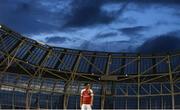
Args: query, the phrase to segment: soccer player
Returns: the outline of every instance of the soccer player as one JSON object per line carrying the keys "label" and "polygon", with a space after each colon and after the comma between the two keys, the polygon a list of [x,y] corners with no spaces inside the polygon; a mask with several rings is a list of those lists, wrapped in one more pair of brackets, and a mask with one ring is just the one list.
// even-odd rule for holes
{"label": "soccer player", "polygon": [[81,110],[92,110],[92,108],[91,108],[93,104],[93,94],[94,96],[92,89],[90,89],[90,84],[89,83],[85,83],[84,87],[85,85],[84,89],[81,90],[80,103]]}

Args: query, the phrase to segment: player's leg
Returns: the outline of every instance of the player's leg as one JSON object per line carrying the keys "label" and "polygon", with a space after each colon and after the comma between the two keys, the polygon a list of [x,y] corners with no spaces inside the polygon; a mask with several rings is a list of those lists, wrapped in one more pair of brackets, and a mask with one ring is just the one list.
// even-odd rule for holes
{"label": "player's leg", "polygon": [[87,110],[92,110],[91,105],[89,104],[85,107],[87,107]]}
{"label": "player's leg", "polygon": [[81,109],[82,110],[86,110],[86,108],[85,104],[82,104]]}

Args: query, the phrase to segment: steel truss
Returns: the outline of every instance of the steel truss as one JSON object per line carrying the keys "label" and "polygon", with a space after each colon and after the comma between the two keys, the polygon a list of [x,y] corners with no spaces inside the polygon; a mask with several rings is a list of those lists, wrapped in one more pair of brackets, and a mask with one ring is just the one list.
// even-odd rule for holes
{"label": "steel truss", "polygon": [[[179,75],[180,69],[180,53],[172,53],[152,55],[121,53],[111,53],[103,52],[83,51],[52,47],[38,43],[21,35],[16,33],[4,26],[1,26],[0,31],[0,79],[1,95],[6,94],[7,93],[12,94],[10,98],[4,99],[6,97],[1,96],[1,103],[0,101],[1,108],[42,108],[61,108],[66,109],[71,108],[74,104],[74,108],[79,109],[79,96],[83,83],[90,82],[95,93],[95,103],[94,108],[98,108],[102,109],[109,108],[111,109],[116,108],[125,108],[123,109],[132,108],[139,109],[143,108],[147,109],[156,108],[162,109],[167,108],[175,109],[176,108],[180,108],[180,105],[178,97],[180,97],[180,79]],[[23,99],[19,99],[18,92],[22,94],[24,98]],[[3,100],[13,100],[6,103],[2,103]],[[19,100],[19,105],[15,102]],[[56,99],[55,95],[60,99]],[[53,102],[55,98],[57,102]],[[22,78],[28,78],[25,80]]]}

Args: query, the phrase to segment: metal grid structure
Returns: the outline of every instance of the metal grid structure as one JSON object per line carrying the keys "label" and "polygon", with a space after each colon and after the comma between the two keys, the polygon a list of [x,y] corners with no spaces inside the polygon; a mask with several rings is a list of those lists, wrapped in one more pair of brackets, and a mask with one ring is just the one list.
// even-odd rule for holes
{"label": "metal grid structure", "polygon": [[54,47],[49,46],[23,36],[15,32],[4,26],[0,26],[0,108],[37,108],[60,109],[79,109],[79,95],[84,83],[87,82],[91,83],[95,95],[93,108],[98,109],[132,109],[130,108],[139,109],[171,109],[180,108],[180,79],[179,75],[180,69],[180,53],[154,54],[119,53],[98,52],[92,51],[86,51]]}

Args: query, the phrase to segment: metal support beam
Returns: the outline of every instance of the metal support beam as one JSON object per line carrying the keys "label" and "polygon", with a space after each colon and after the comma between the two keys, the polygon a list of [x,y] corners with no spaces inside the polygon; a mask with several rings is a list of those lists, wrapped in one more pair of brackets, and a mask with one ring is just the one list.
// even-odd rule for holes
{"label": "metal support beam", "polygon": [[[151,97],[148,98],[150,98],[149,101],[149,108],[147,109],[151,109],[151,104],[152,106],[151,101]],[[150,84],[149,86],[150,94],[152,94],[152,89]]]}
{"label": "metal support beam", "polygon": [[[107,87],[104,87],[109,83],[105,82],[103,84],[101,94],[102,92],[101,101],[101,109],[104,109],[105,104],[105,100],[106,92]],[[111,56],[109,53],[108,58],[108,60],[106,66],[105,74],[108,76],[109,74],[109,67],[111,63],[112,59],[111,60]],[[112,91],[112,85],[110,89],[111,89],[111,93]]]}
{"label": "metal support beam", "polygon": [[[15,57],[17,53],[24,41],[23,39],[21,42],[21,43],[18,44],[16,48],[12,51],[11,51],[7,57],[7,65],[4,69],[4,70],[0,72],[0,80],[3,75],[5,71],[6,73],[6,71],[11,65],[14,60]],[[11,58],[11,55],[9,55],[13,52],[15,52],[15,53]]]}
{"label": "metal support beam", "polygon": [[[42,78],[42,73],[39,73],[38,77],[37,81],[38,79],[38,84],[40,81],[40,87],[37,93],[38,94],[37,98],[37,102],[36,107],[38,109],[40,109],[40,103],[39,105],[41,91],[42,87],[44,82]],[[30,99],[30,103],[31,103],[32,95],[31,95]]]}
{"label": "metal support beam", "polygon": [[101,109],[103,110],[104,109],[105,99],[105,92],[106,88],[105,87],[105,83],[103,81],[102,85],[101,94]]}
{"label": "metal support beam", "polygon": [[55,81],[55,84],[54,82],[53,86],[50,96],[50,108],[48,109],[53,109],[52,104],[52,97],[54,93],[55,88],[57,83],[57,81]]}
{"label": "metal support beam", "polygon": [[[122,68],[124,66],[126,62],[126,58],[123,58],[122,57],[121,66]],[[124,74],[125,72],[125,67],[120,69],[121,74]],[[126,54],[123,54],[124,57],[125,57]]]}
{"label": "metal support beam", "polygon": [[11,48],[9,51],[10,56],[13,52],[15,52],[14,55],[15,53],[14,57],[16,54],[16,48],[20,48],[20,47],[24,42],[24,40],[21,40],[17,41],[15,45],[12,47]]}
{"label": "metal support beam", "polygon": [[[156,65],[156,58],[152,58],[152,65]],[[157,66],[153,67],[153,74],[157,73],[157,67],[155,67]]]}
{"label": "metal support beam", "polygon": [[92,64],[92,68],[93,67],[99,72],[102,74],[104,74],[103,71],[102,72],[99,68],[86,58],[87,57],[82,56],[82,57],[86,62],[87,60],[87,64],[88,62],[91,66]]}
{"label": "metal support beam", "polygon": [[[15,88],[14,86],[13,91],[12,104],[12,108],[15,109],[15,92],[14,94],[15,90]],[[15,79],[14,85],[17,85],[17,83],[20,77],[20,75],[17,75],[17,77]]]}
{"label": "metal support beam", "polygon": [[137,106],[138,108],[136,109],[140,109],[140,85],[141,87],[140,82],[141,84],[140,80],[141,72],[140,68],[141,70],[140,65],[141,67],[140,60],[140,56],[139,54],[137,62],[138,64],[137,63],[138,67],[137,71],[138,75],[138,92],[137,96],[138,100],[138,105]]}
{"label": "metal support beam", "polygon": [[[164,107],[163,100],[163,96],[161,96],[161,108],[164,109],[166,109]],[[160,83],[160,94],[163,94],[162,83]]]}
{"label": "metal support beam", "polygon": [[170,59],[170,55],[168,55],[167,58],[168,67],[169,71],[169,76],[170,80],[171,92],[172,105],[172,109],[175,109],[175,104],[174,100],[175,102],[174,95],[174,85],[172,73],[171,63]]}
{"label": "metal support beam", "polygon": [[[107,53],[97,54],[95,52],[90,54],[89,57],[93,56],[92,59],[88,59],[87,54],[83,57],[81,53],[71,52],[66,49],[60,52],[52,53],[55,55],[59,55],[58,61],[55,65],[55,68],[47,68],[43,66],[44,62],[47,61],[48,57],[51,52],[48,53],[49,50],[45,53],[43,57],[40,61],[38,65],[32,64],[22,60],[27,60],[29,56],[34,55],[34,49],[42,48],[46,50],[48,48],[42,47],[39,45],[35,45],[36,43],[25,41],[25,43],[30,43],[32,46],[22,59],[17,57],[18,49],[22,47],[20,43],[23,43],[23,37],[8,31],[0,29],[0,31],[4,31],[1,33],[7,33],[0,37],[1,43],[0,41],[0,46],[4,45],[3,44],[3,40],[8,40],[14,45],[9,48],[7,52],[3,51],[6,47],[0,49],[0,54],[4,55],[3,59],[1,59],[0,65],[3,65],[3,69],[4,69],[3,73],[7,74],[6,69],[11,70],[7,67],[15,67],[18,65],[24,69],[23,73],[29,73],[30,79],[27,88],[23,86],[27,84],[16,84],[16,82],[6,81],[2,73],[2,80],[0,80],[0,85],[3,85],[1,89],[7,90],[9,87],[14,89],[10,89],[13,96],[9,99],[12,99],[12,103],[8,105],[9,107],[16,108],[15,104],[16,88],[20,90],[26,89],[26,108],[30,110],[31,94],[31,90],[32,93],[37,92],[42,93],[42,91],[52,94],[56,92],[58,94],[62,94],[61,91],[54,91],[56,84],[54,84],[53,88],[49,90],[41,89],[43,83],[34,85],[39,87],[37,88],[31,88],[32,80],[35,78],[42,80],[43,73],[47,73],[49,75],[53,75],[57,77],[57,81],[61,79],[67,82],[66,83],[64,94],[64,100],[63,105],[64,109],[67,109],[69,96],[72,95],[72,91],[71,85],[73,85],[75,80],[80,83],[82,82],[77,79],[86,79],[86,81],[95,79],[93,83],[100,82],[102,86],[101,92],[100,96],[99,94],[96,95],[101,97],[101,109],[104,109],[106,106],[106,99],[109,99],[109,95],[107,93],[106,89],[110,89],[108,85],[110,81],[103,80],[96,80],[103,74],[108,76],[111,74],[115,74],[120,71],[122,74],[128,65],[136,63],[137,67],[137,74],[133,74],[128,76],[129,77],[124,77],[124,75],[117,75],[117,77],[122,78],[111,83],[113,84],[118,82],[122,82],[118,88],[119,90],[118,92],[123,94],[114,94],[114,86],[111,88],[112,97],[123,97],[126,104],[124,108],[128,108],[129,98],[136,98],[137,102],[136,108],[141,109],[141,98],[145,98],[149,99],[144,101],[148,101],[147,108],[150,109],[158,106],[155,104],[154,106],[154,97],[158,98],[158,101],[161,101],[161,109],[172,105],[172,109],[176,109],[175,102],[175,96],[180,94],[180,87],[178,86],[179,82],[175,82],[175,79],[178,80],[180,79],[178,74],[179,70],[179,64],[173,71],[171,64],[175,64],[177,59],[173,59],[173,63],[171,60],[173,55],[152,56],[140,56],[140,55],[132,57],[123,55],[124,56],[112,57],[120,61],[122,58],[121,64],[118,65],[119,67],[109,74],[109,70],[111,62],[111,53],[108,53],[108,59],[107,57]],[[81,58],[83,58],[89,66],[87,69],[91,72],[92,67],[96,69],[101,74],[97,75],[92,75],[84,73],[77,73],[78,69]],[[57,69],[60,65],[65,63],[67,67],[66,62],[62,61],[67,54],[69,57],[69,54],[73,56],[77,55],[75,60],[71,69],[67,70],[59,71]],[[94,62],[96,58],[106,60],[106,65],[102,72]],[[168,67],[168,72],[162,73],[157,71],[157,66],[163,67],[163,65],[165,62]],[[140,59],[144,59],[142,58],[149,59],[146,66],[142,66],[146,69],[141,72],[141,64]],[[171,99],[170,105],[166,106],[166,100],[163,100],[164,96],[171,96]],[[30,71],[26,71],[26,67],[35,68],[32,72]],[[179,57],[179,52],[173,56]],[[130,85],[136,84],[135,89],[132,88],[135,87]],[[126,59],[130,59],[130,62],[126,62]],[[150,62],[152,65],[146,68]],[[152,74],[148,71],[151,71],[157,74]],[[77,102],[77,96],[76,99],[76,107],[78,107]],[[47,99],[47,108],[49,107],[48,105],[49,101]],[[22,73],[22,71],[15,71],[18,73]],[[79,93],[74,93],[74,95],[79,95]],[[141,95],[140,92],[142,90],[144,91]],[[22,66],[19,62],[23,62]],[[160,85],[160,89],[156,85]],[[13,42],[15,37],[16,42]],[[126,89],[123,89],[125,85]],[[146,89],[147,86],[150,89]],[[98,86],[96,89],[99,90]],[[121,89],[121,84],[123,86]],[[134,93],[131,89],[133,89]],[[24,66],[23,64],[26,63]],[[13,64],[13,66],[10,65]]]}
{"label": "metal support beam", "polygon": [[3,33],[5,34],[1,35],[0,40],[0,44],[1,42],[0,46],[4,48],[6,47],[3,41],[8,34],[7,33]]}
{"label": "metal support beam", "polygon": [[161,63],[167,59],[167,57],[164,57],[163,59],[158,62],[154,65],[152,65],[152,66],[148,68],[140,74],[142,74],[142,75],[149,71],[150,70],[154,68]]}
{"label": "metal support beam", "polygon": [[31,76],[30,81],[29,79],[28,86],[26,92],[26,109],[30,109],[30,102],[31,98],[29,94],[29,92],[32,80],[33,80],[38,73],[39,71],[39,78],[41,78],[42,74],[42,73],[44,69],[45,68],[41,67],[43,63],[44,64],[46,61],[47,63],[47,60],[52,51],[53,50],[49,50],[48,53],[44,59],[44,62],[43,60],[37,69],[33,76]]}
{"label": "metal support beam", "polygon": [[109,75],[109,68],[112,62],[112,58],[110,54],[108,54],[108,60],[106,64],[105,74],[108,75]]}
{"label": "metal support beam", "polygon": [[[61,63],[63,62],[61,62],[65,55],[65,53],[61,53],[61,54],[57,62],[58,63],[56,63],[54,68],[57,69],[58,69],[59,64]],[[66,52],[66,50],[63,51]]]}
{"label": "metal support beam", "polygon": [[112,74],[122,69],[123,68],[124,68],[133,63],[138,60],[136,59],[138,58],[134,59],[122,66],[118,68],[111,72],[111,74]]}
{"label": "metal support beam", "polygon": [[[95,60],[96,53],[94,53],[92,57],[90,62],[93,64],[94,64]],[[92,67],[92,65],[89,65],[88,72],[91,73]]]}
{"label": "metal support beam", "polygon": [[64,96],[63,101],[64,99],[63,104],[63,109],[67,109],[68,103],[68,98],[67,100],[68,96],[67,98],[68,86],[69,86],[67,82],[64,87]]}
{"label": "metal support beam", "polygon": [[63,109],[67,109],[68,105],[69,96],[71,91],[67,89],[70,87],[70,84],[71,86],[74,81],[76,76],[75,72],[76,73],[77,72],[79,65],[81,57],[82,59],[82,55],[80,52],[78,57],[77,57],[75,62],[76,62],[75,66],[74,67],[70,77],[66,84],[65,90],[64,97]]}
{"label": "metal support beam", "polygon": [[22,60],[27,61],[28,56],[32,54],[32,51],[37,47],[33,46],[28,50],[28,51],[24,57],[23,56]]}

